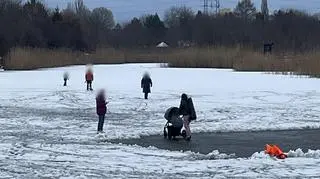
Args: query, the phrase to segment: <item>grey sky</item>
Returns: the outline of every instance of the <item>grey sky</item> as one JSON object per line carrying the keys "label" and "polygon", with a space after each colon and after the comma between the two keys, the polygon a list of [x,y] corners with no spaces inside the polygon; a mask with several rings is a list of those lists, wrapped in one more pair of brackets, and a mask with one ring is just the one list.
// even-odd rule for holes
{"label": "grey sky", "polygon": [[[164,11],[172,6],[176,6],[185,5],[192,8],[196,11],[202,9],[201,5],[204,0],[84,0],[85,3],[90,9],[103,6],[111,9],[114,14],[116,20],[121,22],[126,21],[136,16],[138,17],[144,14],[153,13],[158,13],[161,17]],[[268,0],[269,8],[272,11],[276,9],[287,8],[293,8],[303,10],[314,13],[316,12],[320,12],[320,0]],[[43,0],[49,7],[55,7],[58,5],[62,8],[66,7],[67,3],[72,1],[70,0]],[[221,6],[223,8],[234,8],[239,0],[220,0]],[[260,9],[261,0],[253,0],[258,9]]]}

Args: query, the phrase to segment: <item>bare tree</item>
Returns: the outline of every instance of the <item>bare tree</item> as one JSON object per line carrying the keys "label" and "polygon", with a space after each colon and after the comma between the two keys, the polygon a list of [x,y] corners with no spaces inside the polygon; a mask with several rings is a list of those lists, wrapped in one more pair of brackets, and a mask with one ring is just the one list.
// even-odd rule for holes
{"label": "bare tree", "polygon": [[251,0],[243,0],[239,1],[235,9],[234,10],[235,14],[236,14],[240,17],[246,20],[252,20],[254,17],[256,13],[256,7],[255,9],[253,2],[252,4]]}
{"label": "bare tree", "polygon": [[75,14],[75,10],[74,6],[70,1],[68,4],[67,2],[67,7],[61,11],[65,14]]}
{"label": "bare tree", "polygon": [[318,19],[319,21],[320,19],[320,13],[316,13],[312,16]]}
{"label": "bare tree", "polygon": [[21,1],[15,0],[0,0],[0,25],[1,23],[0,32],[0,56],[5,56],[5,55],[13,45],[17,44],[17,40],[23,33],[25,28],[23,24],[26,22],[22,20],[23,17],[22,12]]}
{"label": "bare tree", "polygon": [[261,13],[263,14],[264,18],[264,20],[268,20],[269,14],[268,4],[267,0],[262,0],[261,5]]}
{"label": "bare tree", "polygon": [[93,9],[91,16],[92,17],[92,21],[101,28],[106,29],[112,29],[115,25],[115,23],[112,11],[104,7],[101,7]]}
{"label": "bare tree", "polygon": [[183,7],[173,7],[166,11],[165,10],[164,21],[166,26],[170,28],[179,27],[180,27],[183,22],[190,20],[194,18],[194,13],[192,9],[185,6],[181,6]]}
{"label": "bare tree", "polygon": [[83,1],[84,0],[75,0],[74,2],[74,6],[73,6],[75,13],[79,16],[83,18],[85,18],[89,17],[91,12],[90,11],[85,5]]}

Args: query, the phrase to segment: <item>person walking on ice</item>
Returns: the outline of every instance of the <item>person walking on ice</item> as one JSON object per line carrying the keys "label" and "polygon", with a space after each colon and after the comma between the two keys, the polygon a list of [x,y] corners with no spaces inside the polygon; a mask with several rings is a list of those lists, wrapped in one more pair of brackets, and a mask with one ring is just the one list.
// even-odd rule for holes
{"label": "person walking on ice", "polygon": [[65,72],[63,75],[64,82],[64,86],[67,86],[67,81],[69,80],[69,76],[68,72]]}
{"label": "person walking on ice", "polygon": [[152,87],[152,81],[149,74],[146,72],[145,72],[141,81],[141,87],[143,90],[144,95],[144,99],[148,99],[148,93],[152,93],[151,92],[150,88]]}
{"label": "person walking on ice", "polygon": [[85,78],[87,85],[87,90],[92,90],[90,91],[94,90],[92,88],[93,74],[92,69],[90,68],[88,68],[86,74],[85,73]]}
{"label": "person walking on ice", "polygon": [[98,117],[99,115],[99,120],[98,124],[97,133],[101,133],[103,132],[103,128],[105,117],[107,110],[107,106],[108,102],[106,101],[106,97],[105,92],[103,89],[99,91],[96,97],[96,110]]}
{"label": "person walking on ice", "polygon": [[191,138],[190,122],[193,120],[197,120],[195,119],[197,118],[193,103],[192,98],[187,95],[188,94],[183,93],[181,96],[181,100],[179,110],[179,114],[183,116],[183,121],[185,130],[185,134],[182,135],[185,135],[186,140],[190,140]]}

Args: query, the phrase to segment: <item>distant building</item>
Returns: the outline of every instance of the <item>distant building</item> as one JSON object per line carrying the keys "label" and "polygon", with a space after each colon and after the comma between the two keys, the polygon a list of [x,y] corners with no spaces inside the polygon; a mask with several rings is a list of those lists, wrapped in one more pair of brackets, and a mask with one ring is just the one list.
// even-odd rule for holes
{"label": "distant building", "polygon": [[162,42],[160,43],[155,47],[160,48],[165,48],[169,47],[168,44],[164,43],[166,42]]}

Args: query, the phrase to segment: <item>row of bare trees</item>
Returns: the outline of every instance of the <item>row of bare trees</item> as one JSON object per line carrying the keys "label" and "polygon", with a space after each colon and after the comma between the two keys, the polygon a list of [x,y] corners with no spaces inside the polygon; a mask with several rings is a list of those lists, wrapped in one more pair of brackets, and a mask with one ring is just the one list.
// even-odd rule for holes
{"label": "row of bare trees", "polygon": [[94,50],[98,44],[108,44],[108,34],[114,26],[115,24],[112,12],[108,9],[103,7],[96,8],[91,11],[84,5],[83,0],[75,0],[74,3],[70,3],[66,9],[61,10],[58,8],[54,9],[50,9],[45,6],[41,0],[29,0],[24,3],[20,0],[0,0],[0,22],[1,26],[0,31],[0,56],[4,55],[12,46],[22,46],[46,48],[67,48],[75,50],[81,50],[85,51],[90,50]]}
{"label": "row of bare trees", "polygon": [[194,12],[191,8],[183,7],[172,7],[166,11],[163,20],[156,14],[141,16],[123,24],[115,24],[112,12],[108,8],[102,7],[91,10],[86,7],[82,0],[75,0],[64,9],[49,9],[40,0],[29,0],[23,3],[21,0],[0,0],[0,56],[3,56],[11,47],[18,46],[23,46],[47,48],[67,48],[75,50],[90,51],[94,50],[98,47],[129,48],[138,48],[153,47],[158,43],[162,41],[168,42],[170,46],[174,47],[182,44],[202,46],[246,46],[257,49],[261,49],[264,43],[274,42],[275,46],[278,51],[305,51],[317,49],[320,44],[320,26],[319,17],[295,10],[279,10],[269,14],[267,0],[262,0],[261,11],[258,12],[251,0],[241,0],[233,10],[224,9],[218,14],[204,14],[200,12]]}

